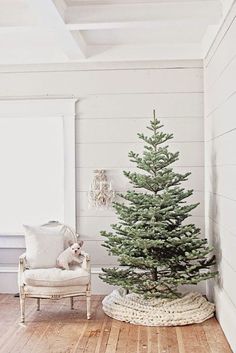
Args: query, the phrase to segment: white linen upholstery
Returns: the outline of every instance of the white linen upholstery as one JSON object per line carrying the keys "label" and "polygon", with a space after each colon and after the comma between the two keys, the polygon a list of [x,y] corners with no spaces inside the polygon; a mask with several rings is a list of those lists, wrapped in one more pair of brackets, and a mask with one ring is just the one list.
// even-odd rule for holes
{"label": "white linen upholstery", "polygon": [[47,268],[56,267],[56,261],[58,256],[64,249],[64,231],[62,225],[53,228],[45,227],[36,227],[24,225],[25,233],[26,255],[27,259],[27,264],[31,269],[40,268]]}
{"label": "white linen upholstery", "polygon": [[[39,298],[45,298],[58,299],[68,297],[75,297],[79,295],[85,295],[87,289],[87,285],[82,286],[51,287],[40,287],[25,285],[24,290],[25,295],[28,297],[32,297],[36,298],[41,297]],[[39,287],[40,289],[40,297],[39,295]]]}
{"label": "white linen upholstery", "polygon": [[[53,221],[42,226],[37,231],[41,234],[38,236],[26,236],[28,243],[27,253],[22,254],[19,258],[18,280],[20,300],[21,318],[21,322],[25,322],[25,304],[26,298],[37,298],[37,310],[40,310],[40,298],[53,299],[70,298],[71,308],[73,310],[73,298],[77,296],[86,296],[87,319],[90,319],[91,314],[90,310],[91,304],[91,273],[90,258],[88,254],[82,251],[83,261],[80,266],[73,264],[69,270],[63,270],[56,268],[55,264],[58,254],[72,243],[77,242],[79,236],[71,228],[58,222]],[[40,253],[44,245],[52,250],[53,255],[46,251],[40,256],[44,257],[46,254],[46,259],[38,258],[39,255],[35,250],[38,245],[36,241],[37,239],[45,241],[40,248]],[[39,268],[33,268],[39,264],[44,264]],[[30,226],[26,231],[31,231]],[[46,263],[49,268],[44,268]],[[33,244],[29,243],[31,239]],[[37,257],[36,262],[34,255]],[[48,266],[51,262],[52,266]]]}
{"label": "white linen upholstery", "polygon": [[74,270],[63,270],[58,268],[42,269],[32,269],[24,271],[23,280],[24,284],[31,286],[56,287],[72,286],[76,286],[87,285],[89,282],[89,275],[87,271],[79,267]]}
{"label": "white linen upholstery", "polygon": [[65,225],[62,224],[57,221],[51,221],[41,226],[42,228],[47,229],[47,228],[52,229],[56,229],[62,227],[62,230],[64,238],[64,249],[65,249],[78,241],[78,237],[79,237],[69,226]]}

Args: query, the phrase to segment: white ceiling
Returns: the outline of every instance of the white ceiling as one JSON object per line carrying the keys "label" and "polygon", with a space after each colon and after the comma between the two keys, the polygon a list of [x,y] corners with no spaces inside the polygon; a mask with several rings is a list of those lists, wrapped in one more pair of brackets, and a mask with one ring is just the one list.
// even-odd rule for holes
{"label": "white ceiling", "polygon": [[63,62],[116,61],[144,60],[197,59],[204,57],[204,51],[212,38],[233,0],[103,0],[0,0],[0,64],[55,63]]}

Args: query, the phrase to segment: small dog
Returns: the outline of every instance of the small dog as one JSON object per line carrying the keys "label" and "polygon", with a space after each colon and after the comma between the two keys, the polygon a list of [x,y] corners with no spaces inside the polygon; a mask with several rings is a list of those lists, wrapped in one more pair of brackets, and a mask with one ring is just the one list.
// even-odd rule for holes
{"label": "small dog", "polygon": [[73,244],[65,250],[58,256],[57,261],[57,266],[63,269],[68,270],[70,269],[69,266],[70,263],[74,262],[78,263],[82,263],[83,259],[83,258],[81,255],[81,248],[83,244],[83,241],[82,241]]}

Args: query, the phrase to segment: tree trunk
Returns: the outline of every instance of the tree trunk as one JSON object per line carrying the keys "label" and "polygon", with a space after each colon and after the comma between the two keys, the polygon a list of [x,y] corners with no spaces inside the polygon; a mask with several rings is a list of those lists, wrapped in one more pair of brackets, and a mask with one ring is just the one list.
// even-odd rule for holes
{"label": "tree trunk", "polygon": [[152,269],[151,272],[152,279],[153,281],[157,281],[157,269],[155,268],[156,269]]}

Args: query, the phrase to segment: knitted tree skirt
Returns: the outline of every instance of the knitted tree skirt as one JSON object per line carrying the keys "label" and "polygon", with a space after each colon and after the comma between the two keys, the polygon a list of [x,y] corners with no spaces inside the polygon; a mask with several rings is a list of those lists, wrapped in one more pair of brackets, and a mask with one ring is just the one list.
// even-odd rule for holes
{"label": "knitted tree skirt", "polygon": [[201,294],[192,292],[184,295],[183,297],[174,300],[164,299],[150,299],[146,300],[135,294],[125,294],[120,290],[114,290],[112,293],[105,297],[102,303],[104,312],[111,317],[118,320],[140,325],[151,326],[174,326],[191,324],[196,323],[200,323],[210,318],[214,315],[215,305],[207,301]]}

